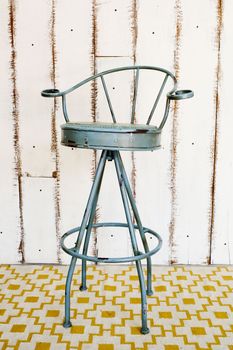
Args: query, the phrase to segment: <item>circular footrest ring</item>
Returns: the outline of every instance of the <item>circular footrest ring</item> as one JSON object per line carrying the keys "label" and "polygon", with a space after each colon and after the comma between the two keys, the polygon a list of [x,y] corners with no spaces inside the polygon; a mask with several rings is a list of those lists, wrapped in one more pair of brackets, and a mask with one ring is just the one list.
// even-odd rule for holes
{"label": "circular footrest ring", "polygon": [[[158,243],[156,247],[153,249],[145,253],[139,252],[139,254],[137,255],[132,256],[128,257],[112,258],[99,258],[82,254],[81,254],[77,251],[76,247],[69,248],[67,247],[66,246],[64,242],[67,237],[72,234],[76,232],[80,231],[80,226],[67,231],[61,238],[61,246],[64,251],[68,254],[75,257],[85,260],[95,262],[108,263],[112,263],[129,262],[136,261],[147,258],[152,255],[156,253],[161,249],[162,243],[162,239],[159,234],[152,230],[148,228],[143,227],[143,230],[144,234],[148,233],[153,235],[154,236],[158,239]],[[107,223],[101,223],[93,224],[92,228],[105,227],[123,227],[128,228],[128,225],[124,223],[111,223],[105,222]],[[138,230],[139,229],[137,225],[134,225],[134,228]]]}

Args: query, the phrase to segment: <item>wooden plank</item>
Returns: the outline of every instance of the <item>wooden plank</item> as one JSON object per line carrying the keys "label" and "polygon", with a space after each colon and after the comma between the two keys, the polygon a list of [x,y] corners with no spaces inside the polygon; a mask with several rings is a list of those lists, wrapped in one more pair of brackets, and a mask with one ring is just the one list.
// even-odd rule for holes
{"label": "wooden plank", "polygon": [[15,9],[12,8],[11,3],[5,1],[0,3],[0,20],[2,25],[0,45],[1,56],[0,65],[1,76],[0,85],[0,101],[1,107],[0,130],[0,162],[1,164],[0,179],[0,263],[18,263],[22,258],[21,252],[18,251],[20,243],[22,229],[20,220],[19,199],[19,178],[20,170],[17,164],[17,148],[19,152],[18,133],[18,114],[13,113],[17,107],[14,92],[16,89],[16,61],[14,54],[15,24]]}
{"label": "wooden plank", "polygon": [[[186,1],[176,1],[176,13],[179,20],[177,33],[179,38],[176,49],[175,66],[178,77],[180,88],[190,88],[194,90],[196,96],[191,100],[178,102],[175,106],[173,129],[172,157],[171,172],[173,176],[173,188],[171,237],[173,242],[171,256],[171,261],[179,263],[207,264],[209,257],[209,230],[211,210],[211,187],[213,163],[212,158],[212,149],[215,125],[215,106],[213,102],[215,97],[215,90],[212,84],[215,80],[215,75],[217,64],[217,53],[214,38],[217,23],[216,8],[211,0],[205,1],[198,0],[190,3]],[[189,49],[192,42],[192,50]],[[193,55],[195,52],[195,61]]]}
{"label": "wooden plank", "polygon": [[[80,81],[92,75],[94,69],[93,44],[93,5],[91,0],[85,1],[69,0],[69,7],[64,1],[58,0],[56,8],[56,55],[57,59],[56,68],[58,72],[57,77],[57,87],[61,90],[71,87]],[[89,150],[74,149],[58,145],[59,149],[60,168],[59,177],[60,199],[61,231],[61,235],[69,229],[80,225],[81,221],[92,182],[93,160],[93,151]],[[88,84],[71,94],[67,96],[67,103],[69,116],[71,121],[93,121],[92,102],[92,84]],[[57,114],[58,125],[65,123],[61,109]],[[62,252],[61,258],[63,263],[70,263],[70,256]],[[90,245],[89,254],[94,254],[95,244],[93,236]],[[58,140],[60,140],[60,128],[58,128]],[[82,260],[78,260],[79,265]]]}
{"label": "wooden plank", "polygon": [[[53,178],[56,180],[50,183],[54,185],[54,197],[48,197],[51,202],[45,204],[50,208],[54,207],[51,215],[56,215],[56,220],[52,221],[55,226],[55,236],[58,241],[59,231],[59,186],[58,159],[55,116],[56,114],[56,102],[50,100],[50,106],[47,100],[43,99],[40,94],[41,90],[52,86],[56,83],[55,78],[55,47],[54,42],[55,2],[41,1],[39,5],[23,0],[17,5],[17,38],[16,42],[18,71],[17,69],[17,75],[19,99],[20,129],[20,140],[22,147],[22,176],[36,178]],[[27,205],[24,214],[24,220],[27,222],[31,216],[35,218],[34,226],[38,226],[41,224],[35,220],[41,216],[34,215],[33,206]],[[34,236],[29,227],[28,231],[27,242],[34,238]],[[57,253],[59,262],[59,248],[56,243]],[[26,190],[23,188],[23,194],[27,196]],[[25,13],[30,13],[30,16],[25,16]],[[51,226],[51,221],[48,221],[48,226]],[[54,263],[54,256],[50,255]],[[30,201],[34,201],[33,196]],[[44,52],[43,56],[40,52]],[[27,183],[26,179],[23,183]]]}
{"label": "wooden plank", "polygon": [[17,62],[18,68],[17,75],[19,96],[20,130],[20,137],[22,148],[22,161],[23,175],[36,176],[52,176],[55,166],[51,151],[51,112],[49,109],[48,99],[43,99],[40,94],[42,90],[51,86],[50,74],[51,66],[51,45],[49,33],[49,25],[51,14],[51,3],[45,0],[36,3],[25,0],[18,2],[17,11],[17,39],[16,43],[17,51]]}
{"label": "wooden plank", "polygon": [[114,0],[106,1],[96,0],[98,37],[96,55],[99,56],[132,56],[132,48],[130,44],[132,40],[132,34],[130,30],[131,24],[131,20],[130,13],[132,10],[132,0]]}
{"label": "wooden plank", "polygon": [[[115,169],[114,162],[107,162],[104,175],[99,202],[99,221],[108,222],[126,222],[126,221]],[[118,122],[130,122],[131,114],[131,100],[132,72],[123,72],[110,75],[105,77],[106,83],[116,117]],[[129,239],[129,233],[122,229],[117,228],[105,229],[101,228],[97,230],[97,246],[98,256],[102,257],[121,256],[126,256],[132,254]],[[111,116],[104,91],[99,80],[97,99],[97,120],[102,121],[111,122]],[[97,69],[99,72],[115,67],[132,65],[132,59],[127,57],[123,58],[110,57],[108,58],[97,58]],[[131,152],[122,152],[122,156],[129,178],[132,170],[131,156]],[[97,154],[99,159],[100,152]]]}
{"label": "wooden plank", "polygon": [[[133,56],[134,52],[133,47],[132,18],[132,1],[113,1],[102,2],[98,0],[95,1],[96,9],[96,39],[96,67],[99,72],[111,68],[134,64]],[[117,179],[113,163],[107,162],[99,202],[98,221],[111,221],[124,222],[126,221],[121,202],[120,192],[117,183]],[[122,122],[130,122],[131,112],[130,105],[130,101],[132,97],[132,72],[127,72],[120,74],[116,74],[106,77],[106,82],[117,121]],[[129,234],[123,232],[119,234],[119,229],[98,229],[96,239],[98,256],[110,257],[113,253],[114,256],[130,255],[132,250],[129,241]],[[106,98],[103,92],[103,88],[100,82],[97,86],[97,97],[96,112],[97,120],[104,121],[111,121],[111,117],[108,108]],[[132,171],[132,164],[130,152],[124,152],[124,160],[126,168],[130,175]],[[109,249],[109,242],[112,242],[113,250]]]}
{"label": "wooden plank", "polygon": [[54,192],[54,185],[55,179],[51,178],[35,178],[25,177],[23,181],[24,195],[24,210],[27,215],[24,216],[25,234],[25,261],[28,263],[57,263],[57,245],[56,234],[55,215],[53,198]]}
{"label": "wooden plank", "polygon": [[[167,264],[169,255],[169,226],[171,218],[171,191],[169,187],[170,177],[169,171],[170,163],[170,150],[172,122],[172,114],[171,111],[162,135],[162,149],[155,152],[135,152],[136,174],[136,200],[143,225],[157,231],[161,236],[163,240],[163,246],[160,252],[152,257],[152,262],[158,264]],[[175,21],[175,13],[174,9],[175,1],[154,1],[139,1],[137,13],[137,33],[138,31],[136,54],[136,64],[157,66],[165,68],[174,73],[173,63]],[[139,81],[138,98],[136,110],[136,116],[137,122],[145,123],[148,117],[163,78],[149,71],[141,73]],[[163,95],[150,124],[158,126],[163,114],[165,100]],[[149,238],[149,246],[152,248],[158,243],[155,237]]]}
{"label": "wooden plank", "polygon": [[211,250],[212,252],[211,259],[211,263],[216,264],[233,264],[233,239],[232,235],[233,225],[233,208],[232,204],[233,192],[233,183],[232,185],[233,169],[231,151],[233,147],[232,132],[232,112],[233,114],[231,87],[233,78],[232,69],[232,64],[233,56],[231,39],[233,34],[232,19],[233,3],[226,0],[218,10],[218,32],[216,32],[216,38],[219,42],[219,74],[217,82],[216,103],[216,115],[217,119],[216,132],[216,150],[215,154],[216,162],[216,170],[214,188],[215,192],[213,214],[213,233]]}

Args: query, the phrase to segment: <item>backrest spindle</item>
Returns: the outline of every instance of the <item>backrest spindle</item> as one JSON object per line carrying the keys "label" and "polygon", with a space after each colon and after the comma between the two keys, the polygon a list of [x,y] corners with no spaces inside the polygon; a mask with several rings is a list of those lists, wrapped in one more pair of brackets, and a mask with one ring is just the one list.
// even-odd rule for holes
{"label": "backrest spindle", "polygon": [[102,84],[105,92],[105,95],[107,99],[108,104],[111,114],[112,118],[114,123],[116,123],[116,120],[114,112],[112,106],[111,102],[107,88],[103,75],[99,76],[101,77]]}
{"label": "backrest spindle", "polygon": [[139,72],[139,68],[137,68],[136,73],[136,75],[134,87],[134,92],[133,101],[132,108],[131,123],[133,124],[135,120],[135,114],[136,104],[137,94],[138,88]]}
{"label": "backrest spindle", "polygon": [[152,118],[155,110],[157,106],[159,100],[164,88],[167,81],[169,75],[167,73],[164,79],[158,94],[155,101],[149,116],[146,124],[149,125]]}

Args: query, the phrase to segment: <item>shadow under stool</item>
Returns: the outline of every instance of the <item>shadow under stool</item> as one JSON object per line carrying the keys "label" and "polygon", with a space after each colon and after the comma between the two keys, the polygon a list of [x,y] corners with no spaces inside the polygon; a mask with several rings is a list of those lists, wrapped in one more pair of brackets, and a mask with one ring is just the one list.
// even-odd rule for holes
{"label": "shadow under stool", "polygon": [[[61,142],[64,146],[98,150],[102,151],[80,227],[72,228],[61,237],[61,248],[72,257],[67,276],[65,292],[65,314],[64,327],[71,327],[70,314],[70,295],[72,278],[78,257],[82,262],[82,282],[79,290],[84,292],[87,288],[86,281],[86,265],[87,261],[106,263],[122,263],[135,261],[139,280],[141,296],[141,318],[142,322],[141,333],[146,334],[150,332],[147,323],[147,306],[146,295],[152,295],[152,271],[151,256],[160,250],[162,243],[160,235],[151,229],[143,226],[139,214],[121,156],[120,151],[153,151],[160,148],[161,133],[169,113],[170,101],[191,98],[194,93],[190,90],[177,90],[177,82],[175,76],[165,69],[151,66],[132,66],[117,68],[101,72],[82,81],[69,89],[62,92],[56,89],[50,89],[42,91],[42,97],[62,97],[63,112],[66,123],[61,125],[62,135]],[[112,122],[70,122],[68,115],[66,103],[66,95],[95,79],[100,79],[112,117]],[[126,223],[116,222],[106,222],[94,223],[96,209],[105,167],[107,161],[114,162],[126,219]],[[134,256],[115,258],[104,258],[87,255],[91,232],[93,228],[108,227],[128,228]],[[107,86],[105,76],[128,70],[133,72],[134,86],[130,123],[117,123]],[[135,117],[136,104],[138,91],[139,75],[144,70],[150,71],[151,74],[155,72],[160,74],[162,83],[159,89],[147,120],[146,124],[135,124]],[[173,87],[166,94],[164,109],[159,126],[150,125],[154,112],[164,91],[165,86],[169,80]],[[76,242],[72,248],[68,248],[65,243],[65,238],[78,232]],[[157,237],[157,244],[151,251],[148,246],[147,234]],[[141,260],[147,258],[147,279],[145,284]],[[135,232],[137,230],[143,246],[144,252],[139,250]],[[83,242],[82,252],[79,251]]]}

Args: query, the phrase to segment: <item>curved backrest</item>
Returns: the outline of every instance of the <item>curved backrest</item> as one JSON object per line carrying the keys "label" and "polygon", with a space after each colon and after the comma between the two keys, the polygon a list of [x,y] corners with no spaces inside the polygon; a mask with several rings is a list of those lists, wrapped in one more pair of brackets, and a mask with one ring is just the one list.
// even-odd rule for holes
{"label": "curved backrest", "polygon": [[[70,93],[91,81],[100,78],[102,85],[106,98],[110,111],[112,117],[113,123],[116,123],[117,121],[113,108],[110,97],[105,80],[105,76],[113,73],[130,70],[135,70],[134,79],[134,90],[132,103],[131,116],[131,123],[134,123],[135,117],[135,113],[137,97],[140,71],[143,70],[159,71],[164,77],[161,85],[156,96],[147,120],[146,124],[150,124],[152,118],[161,96],[164,90],[164,88],[169,78],[171,79],[173,84],[173,88],[167,94],[167,96],[174,96],[173,93],[175,92],[177,83],[175,76],[167,70],[162,68],[150,66],[129,66],[127,67],[121,67],[104,71],[100,73],[94,75],[82,81],[70,88],[62,92],[56,89],[44,90],[42,93],[43,96],[48,97],[57,97],[61,96],[62,98],[63,111],[66,122],[70,122],[69,121],[66,104],[66,95]],[[167,100],[163,117],[159,127],[161,130],[164,125],[166,121],[168,115],[170,98],[167,97]]]}

